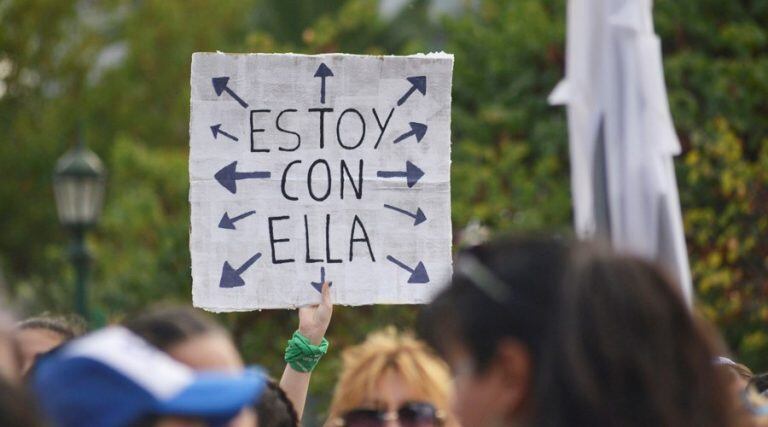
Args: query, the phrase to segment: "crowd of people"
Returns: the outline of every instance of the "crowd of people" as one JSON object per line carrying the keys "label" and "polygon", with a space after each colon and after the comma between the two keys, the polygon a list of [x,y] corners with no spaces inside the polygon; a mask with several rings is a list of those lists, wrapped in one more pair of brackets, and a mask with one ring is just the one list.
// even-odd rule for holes
{"label": "crowd of people", "polygon": [[[731,358],[714,328],[687,306],[675,283],[655,265],[593,244],[543,236],[501,238],[463,250],[455,260],[453,278],[421,312],[415,331],[398,331],[391,327],[371,332],[364,342],[342,350],[342,363],[325,426],[372,427],[627,426],[767,426],[768,408],[763,394],[768,388],[768,377],[755,374]],[[139,427],[224,426],[297,427],[301,422],[312,372],[330,346],[325,336],[332,318],[331,288],[324,283],[321,304],[299,308],[299,326],[286,345],[286,366],[279,381],[244,361],[226,330],[205,314],[187,307],[153,309],[116,325],[85,333],[84,327],[64,318],[41,316],[17,322],[6,316],[0,324],[0,426],[60,426]]]}

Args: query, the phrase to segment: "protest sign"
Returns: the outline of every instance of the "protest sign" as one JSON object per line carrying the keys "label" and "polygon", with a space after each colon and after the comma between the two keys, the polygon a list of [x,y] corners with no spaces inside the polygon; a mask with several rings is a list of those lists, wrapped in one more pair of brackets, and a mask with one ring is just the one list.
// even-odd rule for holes
{"label": "protest sign", "polygon": [[390,56],[195,53],[192,59],[191,82],[190,155],[191,249],[194,305],[216,312],[293,307],[318,302],[320,284],[324,278],[333,282],[334,303],[347,305],[425,303],[451,276],[450,139],[452,56],[445,54]]}

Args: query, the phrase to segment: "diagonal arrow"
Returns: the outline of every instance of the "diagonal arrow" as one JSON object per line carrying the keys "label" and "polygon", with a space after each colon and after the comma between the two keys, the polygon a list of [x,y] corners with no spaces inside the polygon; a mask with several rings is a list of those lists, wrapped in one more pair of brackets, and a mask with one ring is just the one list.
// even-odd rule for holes
{"label": "diagonal arrow", "polygon": [[227,212],[224,213],[218,225],[219,228],[226,229],[236,230],[235,223],[238,221],[256,213],[256,211],[249,211],[240,215],[230,218]]}
{"label": "diagonal arrow", "polygon": [[236,181],[243,179],[252,179],[271,178],[271,172],[267,171],[241,172],[236,172],[237,161],[234,161],[217,172],[214,177],[220,184],[233,194],[236,194],[237,188]]}
{"label": "diagonal arrow", "polygon": [[415,136],[418,143],[422,140],[426,133],[428,128],[425,124],[414,122],[409,123],[411,130],[403,134],[393,141],[396,144],[410,137],[411,136]]}
{"label": "diagonal arrow", "polygon": [[411,275],[408,280],[408,283],[416,283],[421,284],[429,282],[429,278],[425,267],[423,263],[419,261],[415,268],[411,268],[405,264],[400,261],[389,255],[388,255],[386,259],[395,264],[401,268],[411,273]]}
{"label": "diagonal arrow", "polygon": [[261,253],[256,253],[239,268],[235,269],[231,266],[229,262],[225,261],[222,269],[222,273],[219,286],[222,288],[230,288],[244,286],[245,283],[241,276],[245,271],[261,257]]}
{"label": "diagonal arrow", "polygon": [[424,172],[410,161],[406,161],[406,171],[378,171],[376,176],[383,178],[388,178],[405,177],[407,184],[409,188],[413,187],[418,181],[422,177],[424,176]]}
{"label": "diagonal arrow", "polygon": [[[311,282],[312,287],[318,292],[322,292],[322,286],[325,281],[326,281],[325,276],[325,268],[321,267],[320,273],[321,273],[320,281],[318,282]],[[332,287],[332,282],[328,282],[330,288],[331,285]]]}
{"label": "diagonal arrow", "polygon": [[212,77],[212,83],[217,96],[221,96],[222,92],[226,92],[234,99],[244,108],[248,108],[248,104],[234,92],[228,86],[229,77]]}
{"label": "diagonal arrow", "polygon": [[426,83],[427,81],[426,76],[414,76],[412,77],[407,77],[407,79],[412,85],[406,93],[397,101],[397,105],[400,106],[417,90],[423,95],[425,95],[427,90]]}
{"label": "diagonal arrow", "polygon": [[217,139],[218,134],[221,134],[230,139],[234,141],[238,141],[238,138],[232,135],[231,134],[220,129],[221,125],[222,124],[215,124],[217,125],[210,126],[214,139]]}
{"label": "diagonal arrow", "polygon": [[414,227],[422,223],[427,220],[426,216],[420,208],[417,208],[416,213],[412,213],[408,211],[388,204],[383,204],[384,208],[387,208],[403,214],[408,216],[414,219]]}
{"label": "diagonal arrow", "polygon": [[321,79],[321,103],[323,104],[325,103],[326,83],[326,78],[334,76],[334,75],[330,68],[323,63],[321,63],[316,71],[314,75],[315,78],[320,77]]}

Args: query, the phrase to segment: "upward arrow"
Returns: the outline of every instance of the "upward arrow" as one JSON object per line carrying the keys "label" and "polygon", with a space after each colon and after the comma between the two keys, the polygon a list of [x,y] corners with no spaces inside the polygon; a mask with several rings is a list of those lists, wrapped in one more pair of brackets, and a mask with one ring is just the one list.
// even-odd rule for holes
{"label": "upward arrow", "polygon": [[221,279],[219,284],[221,288],[230,288],[243,286],[245,283],[241,276],[245,271],[261,257],[261,253],[256,253],[240,267],[236,269],[231,266],[229,262],[225,261],[222,270]]}
{"label": "upward arrow", "polygon": [[234,92],[228,86],[229,77],[216,77],[212,79],[212,83],[217,96],[221,96],[222,92],[226,92],[234,99],[244,108],[248,108],[248,104]]}
{"label": "upward arrow", "polygon": [[321,79],[321,103],[323,104],[325,103],[326,83],[326,78],[334,76],[333,72],[323,63],[321,63],[316,71],[314,75],[315,78],[320,77]]}
{"label": "upward arrow", "polygon": [[407,77],[407,79],[411,84],[411,86],[407,92],[398,100],[397,105],[400,106],[417,90],[423,95],[425,95],[427,87],[426,86],[427,81],[426,76],[415,76],[411,77]]}
{"label": "upward arrow", "polygon": [[230,139],[237,142],[238,138],[231,134],[225,131],[221,130],[221,124],[215,124],[217,125],[210,126],[214,139],[217,139],[218,134],[221,134]]}
{"label": "upward arrow", "polygon": [[214,177],[221,185],[233,194],[236,194],[237,190],[237,181],[243,179],[252,179],[271,178],[271,172],[267,171],[241,172],[236,172],[237,161],[234,161],[217,172]]}
{"label": "upward arrow", "polygon": [[428,126],[424,124],[415,122],[410,122],[409,125],[411,130],[401,135],[401,136],[394,140],[395,145],[396,144],[412,136],[416,137],[417,142],[421,141],[427,132]]}

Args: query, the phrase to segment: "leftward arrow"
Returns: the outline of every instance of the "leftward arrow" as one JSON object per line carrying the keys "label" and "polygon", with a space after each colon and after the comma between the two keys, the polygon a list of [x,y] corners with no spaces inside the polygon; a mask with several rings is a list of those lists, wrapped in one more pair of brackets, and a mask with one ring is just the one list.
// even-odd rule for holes
{"label": "leftward arrow", "polygon": [[409,188],[413,187],[424,175],[423,171],[415,165],[409,161],[406,161],[406,171],[378,171],[376,176],[383,178],[393,178],[404,177],[406,178],[406,182]]}
{"label": "leftward arrow", "polygon": [[219,228],[225,229],[236,230],[235,223],[238,221],[256,213],[257,212],[252,210],[244,213],[240,215],[230,218],[227,212],[224,213],[218,225]]}
{"label": "leftward arrow", "polygon": [[240,287],[245,285],[245,281],[242,279],[241,275],[261,257],[261,253],[256,253],[240,267],[236,269],[232,267],[228,261],[225,261],[223,267],[219,286],[222,288],[227,288]]}
{"label": "leftward arrow", "polygon": [[[322,286],[325,281],[326,281],[325,268],[321,267],[320,273],[321,277],[319,282],[312,282],[310,283],[313,288],[318,292],[322,292]],[[330,288],[331,285],[332,287],[332,282],[328,282]]]}
{"label": "leftward arrow", "polygon": [[232,90],[228,86],[229,77],[224,76],[222,77],[216,77],[212,78],[212,83],[217,96],[221,96],[223,92],[226,92],[234,99],[244,108],[248,109],[248,104],[241,98]]}
{"label": "leftward arrow", "polygon": [[217,125],[210,126],[214,139],[218,139],[218,134],[220,134],[232,140],[237,142],[238,138],[231,134],[223,130],[221,130],[221,124],[215,124]]}
{"label": "leftward arrow", "polygon": [[321,63],[316,71],[314,75],[315,78],[321,78],[321,103],[323,104],[325,103],[326,85],[326,78],[334,76],[332,70],[328,67],[327,67],[325,63]]}
{"label": "leftward arrow", "polygon": [[422,284],[429,282],[429,277],[427,273],[426,269],[423,263],[419,261],[415,268],[411,268],[407,265],[396,259],[389,254],[386,259],[393,263],[399,267],[407,271],[411,274],[409,278],[408,283]]}
{"label": "leftward arrow", "polygon": [[398,100],[397,105],[400,106],[405,103],[408,98],[417,90],[423,95],[427,94],[426,93],[427,87],[427,81],[426,76],[414,76],[410,77],[407,77],[407,79],[411,84],[411,86],[407,92]]}
{"label": "leftward arrow", "polygon": [[408,216],[414,219],[414,227],[422,223],[427,219],[423,211],[418,207],[416,213],[412,213],[408,211],[388,204],[383,204],[384,208],[390,209],[392,210]]}
{"label": "leftward arrow", "polygon": [[234,161],[217,172],[214,176],[217,181],[225,188],[233,194],[236,194],[237,190],[237,181],[243,179],[256,179],[271,178],[271,172],[267,171],[241,172],[236,172],[237,161]]}
{"label": "leftward arrow", "polygon": [[411,130],[403,134],[393,141],[396,144],[414,135],[418,143],[421,141],[427,132],[428,126],[424,124],[415,122],[410,122],[409,125]]}

